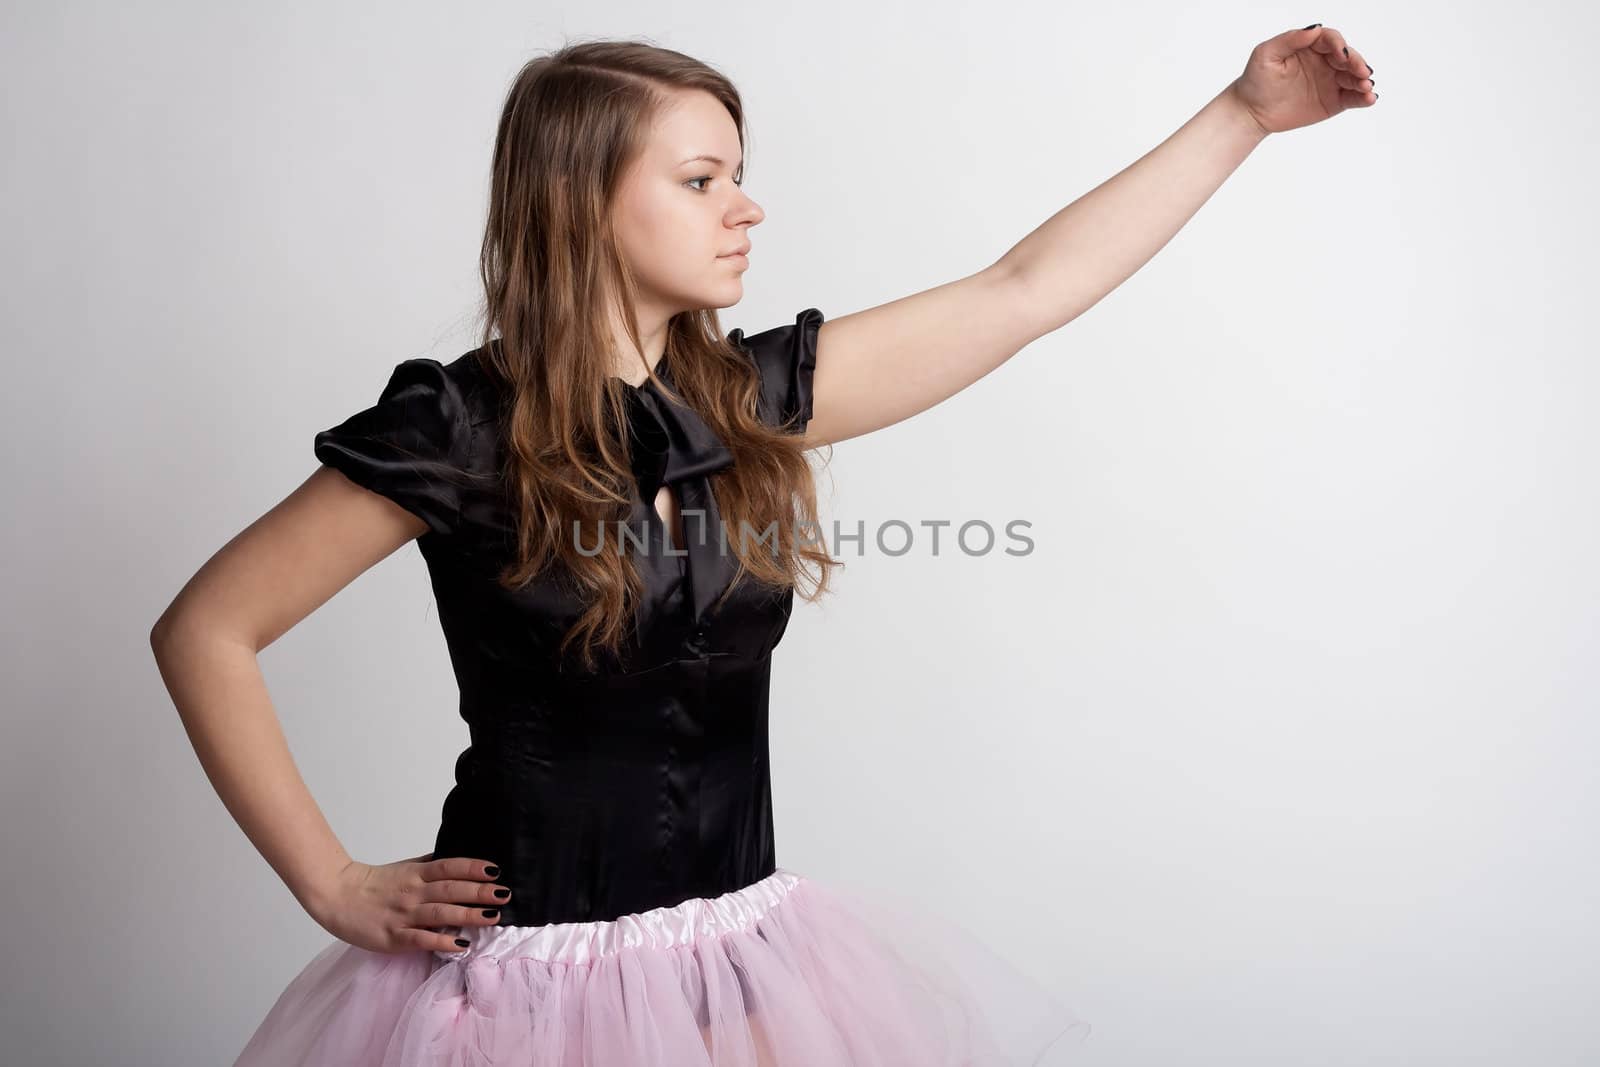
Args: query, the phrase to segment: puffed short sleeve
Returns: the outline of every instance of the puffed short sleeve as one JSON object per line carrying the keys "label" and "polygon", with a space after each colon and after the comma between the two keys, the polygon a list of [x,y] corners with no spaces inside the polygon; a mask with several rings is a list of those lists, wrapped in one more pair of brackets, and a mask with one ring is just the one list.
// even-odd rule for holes
{"label": "puffed short sleeve", "polygon": [[803,433],[813,414],[812,386],[816,360],[818,330],[826,318],[819,309],[809,308],[797,314],[795,323],[772,328],[746,338],[739,328],[728,335],[728,340],[751,356],[758,369],[761,381],[758,414],[763,421],[796,434]]}
{"label": "puffed short sleeve", "polygon": [[447,534],[456,528],[461,517],[470,430],[464,393],[437,360],[416,357],[398,364],[374,405],[315,435],[314,450],[318,461],[339,471],[356,484],[387,497],[425,521],[432,533]]}

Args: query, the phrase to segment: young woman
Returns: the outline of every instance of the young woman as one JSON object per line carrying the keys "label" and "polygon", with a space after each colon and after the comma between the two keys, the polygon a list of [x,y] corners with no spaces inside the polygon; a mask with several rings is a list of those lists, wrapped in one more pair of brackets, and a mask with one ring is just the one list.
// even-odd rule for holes
{"label": "young woman", "polygon": [[[1031,1063],[1088,1024],[1003,966],[981,969],[981,948],[954,926],[915,936],[891,910],[775,865],[766,742],[770,660],[809,564],[820,570],[809,600],[825,591],[833,559],[809,536],[817,509],[807,451],[897,423],[949,397],[1097,302],[1160,249],[1263,138],[1375,102],[1369,67],[1335,30],[1314,26],[1277,35],[1254,49],[1244,72],[1157,149],[1045,222],[989,268],[923,293],[829,322],[814,307],[763,333],[722,335],[715,310],[739,303],[760,208],[742,189],[744,123],[739,94],[725,78],[688,56],[636,42],[582,42],[530,62],[517,77],[500,118],[481,266],[487,301],[482,345],[446,363],[420,358],[399,363],[375,404],[316,436],[317,471],[294,493],[219,552],[185,587],[151,633],[162,673],[207,774],[241,827],[333,942],[289,984],[237,1061],[240,1065],[786,1065]],[[430,854],[376,866],[351,859],[294,770],[254,656],[377,561],[415,538],[428,566],[471,735]]]}

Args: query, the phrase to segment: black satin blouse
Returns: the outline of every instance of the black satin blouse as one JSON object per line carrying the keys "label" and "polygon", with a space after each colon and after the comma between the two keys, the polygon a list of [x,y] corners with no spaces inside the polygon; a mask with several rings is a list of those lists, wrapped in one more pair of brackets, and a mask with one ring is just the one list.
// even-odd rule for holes
{"label": "black satin blouse", "polygon": [[[399,363],[375,405],[316,435],[316,458],[421,517],[430,527],[419,539],[460,693],[459,713],[469,726],[470,744],[455,763],[456,784],[445,799],[433,855],[478,857],[501,866],[498,882],[512,889],[499,921],[510,926],[602,920],[742,888],[776,870],[768,757],[768,699],[772,654],[787,627],[793,596],[745,580],[717,610],[710,609],[735,576],[737,559],[719,543],[720,518],[708,476],[732,465],[732,455],[698,414],[648,381],[627,389],[630,452],[638,489],[628,521],[644,551],[631,550],[644,583],[634,634],[601,670],[582,671],[557,656],[556,647],[585,606],[560,580],[542,578],[513,593],[494,580],[514,544],[514,519],[502,491],[500,399],[473,351],[444,364],[423,357]],[[761,380],[757,417],[797,434],[812,414],[811,385],[822,313],[812,307],[788,324],[746,338],[736,329],[727,339],[751,357]],[[686,544],[671,548],[653,500],[664,482],[676,490]],[[656,373],[671,385],[671,369],[663,359]]]}

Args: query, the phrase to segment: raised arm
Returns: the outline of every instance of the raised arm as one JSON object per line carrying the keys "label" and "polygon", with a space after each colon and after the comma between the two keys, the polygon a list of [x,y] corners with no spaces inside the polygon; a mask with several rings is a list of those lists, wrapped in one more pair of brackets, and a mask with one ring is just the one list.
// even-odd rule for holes
{"label": "raised arm", "polygon": [[1285,32],[1256,46],[1242,74],[1154,150],[1050,217],[991,266],[968,277],[824,323],[818,331],[812,418],[804,439],[808,448],[841,441],[900,422],[945,400],[995,369],[1030,342],[1065,325],[1121,284],[1163,247],[1267,135],[1320,121],[1351,107],[1367,107],[1376,101],[1368,66],[1336,30],[1318,25]]}

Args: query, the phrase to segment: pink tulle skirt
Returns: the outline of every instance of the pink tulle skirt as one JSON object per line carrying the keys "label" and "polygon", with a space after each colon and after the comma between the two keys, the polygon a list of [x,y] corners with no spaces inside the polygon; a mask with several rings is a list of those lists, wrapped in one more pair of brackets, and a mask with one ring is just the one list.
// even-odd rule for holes
{"label": "pink tulle skirt", "polygon": [[1091,1028],[1085,1020],[1008,964],[963,926],[921,911],[913,900],[835,888],[781,868],[743,889],[603,921],[524,926],[469,927],[459,933],[473,944],[460,952],[376,953],[335,940],[291,980],[236,1062],[236,1067],[323,1065],[389,1067],[910,1067],[1070,1063]]}

